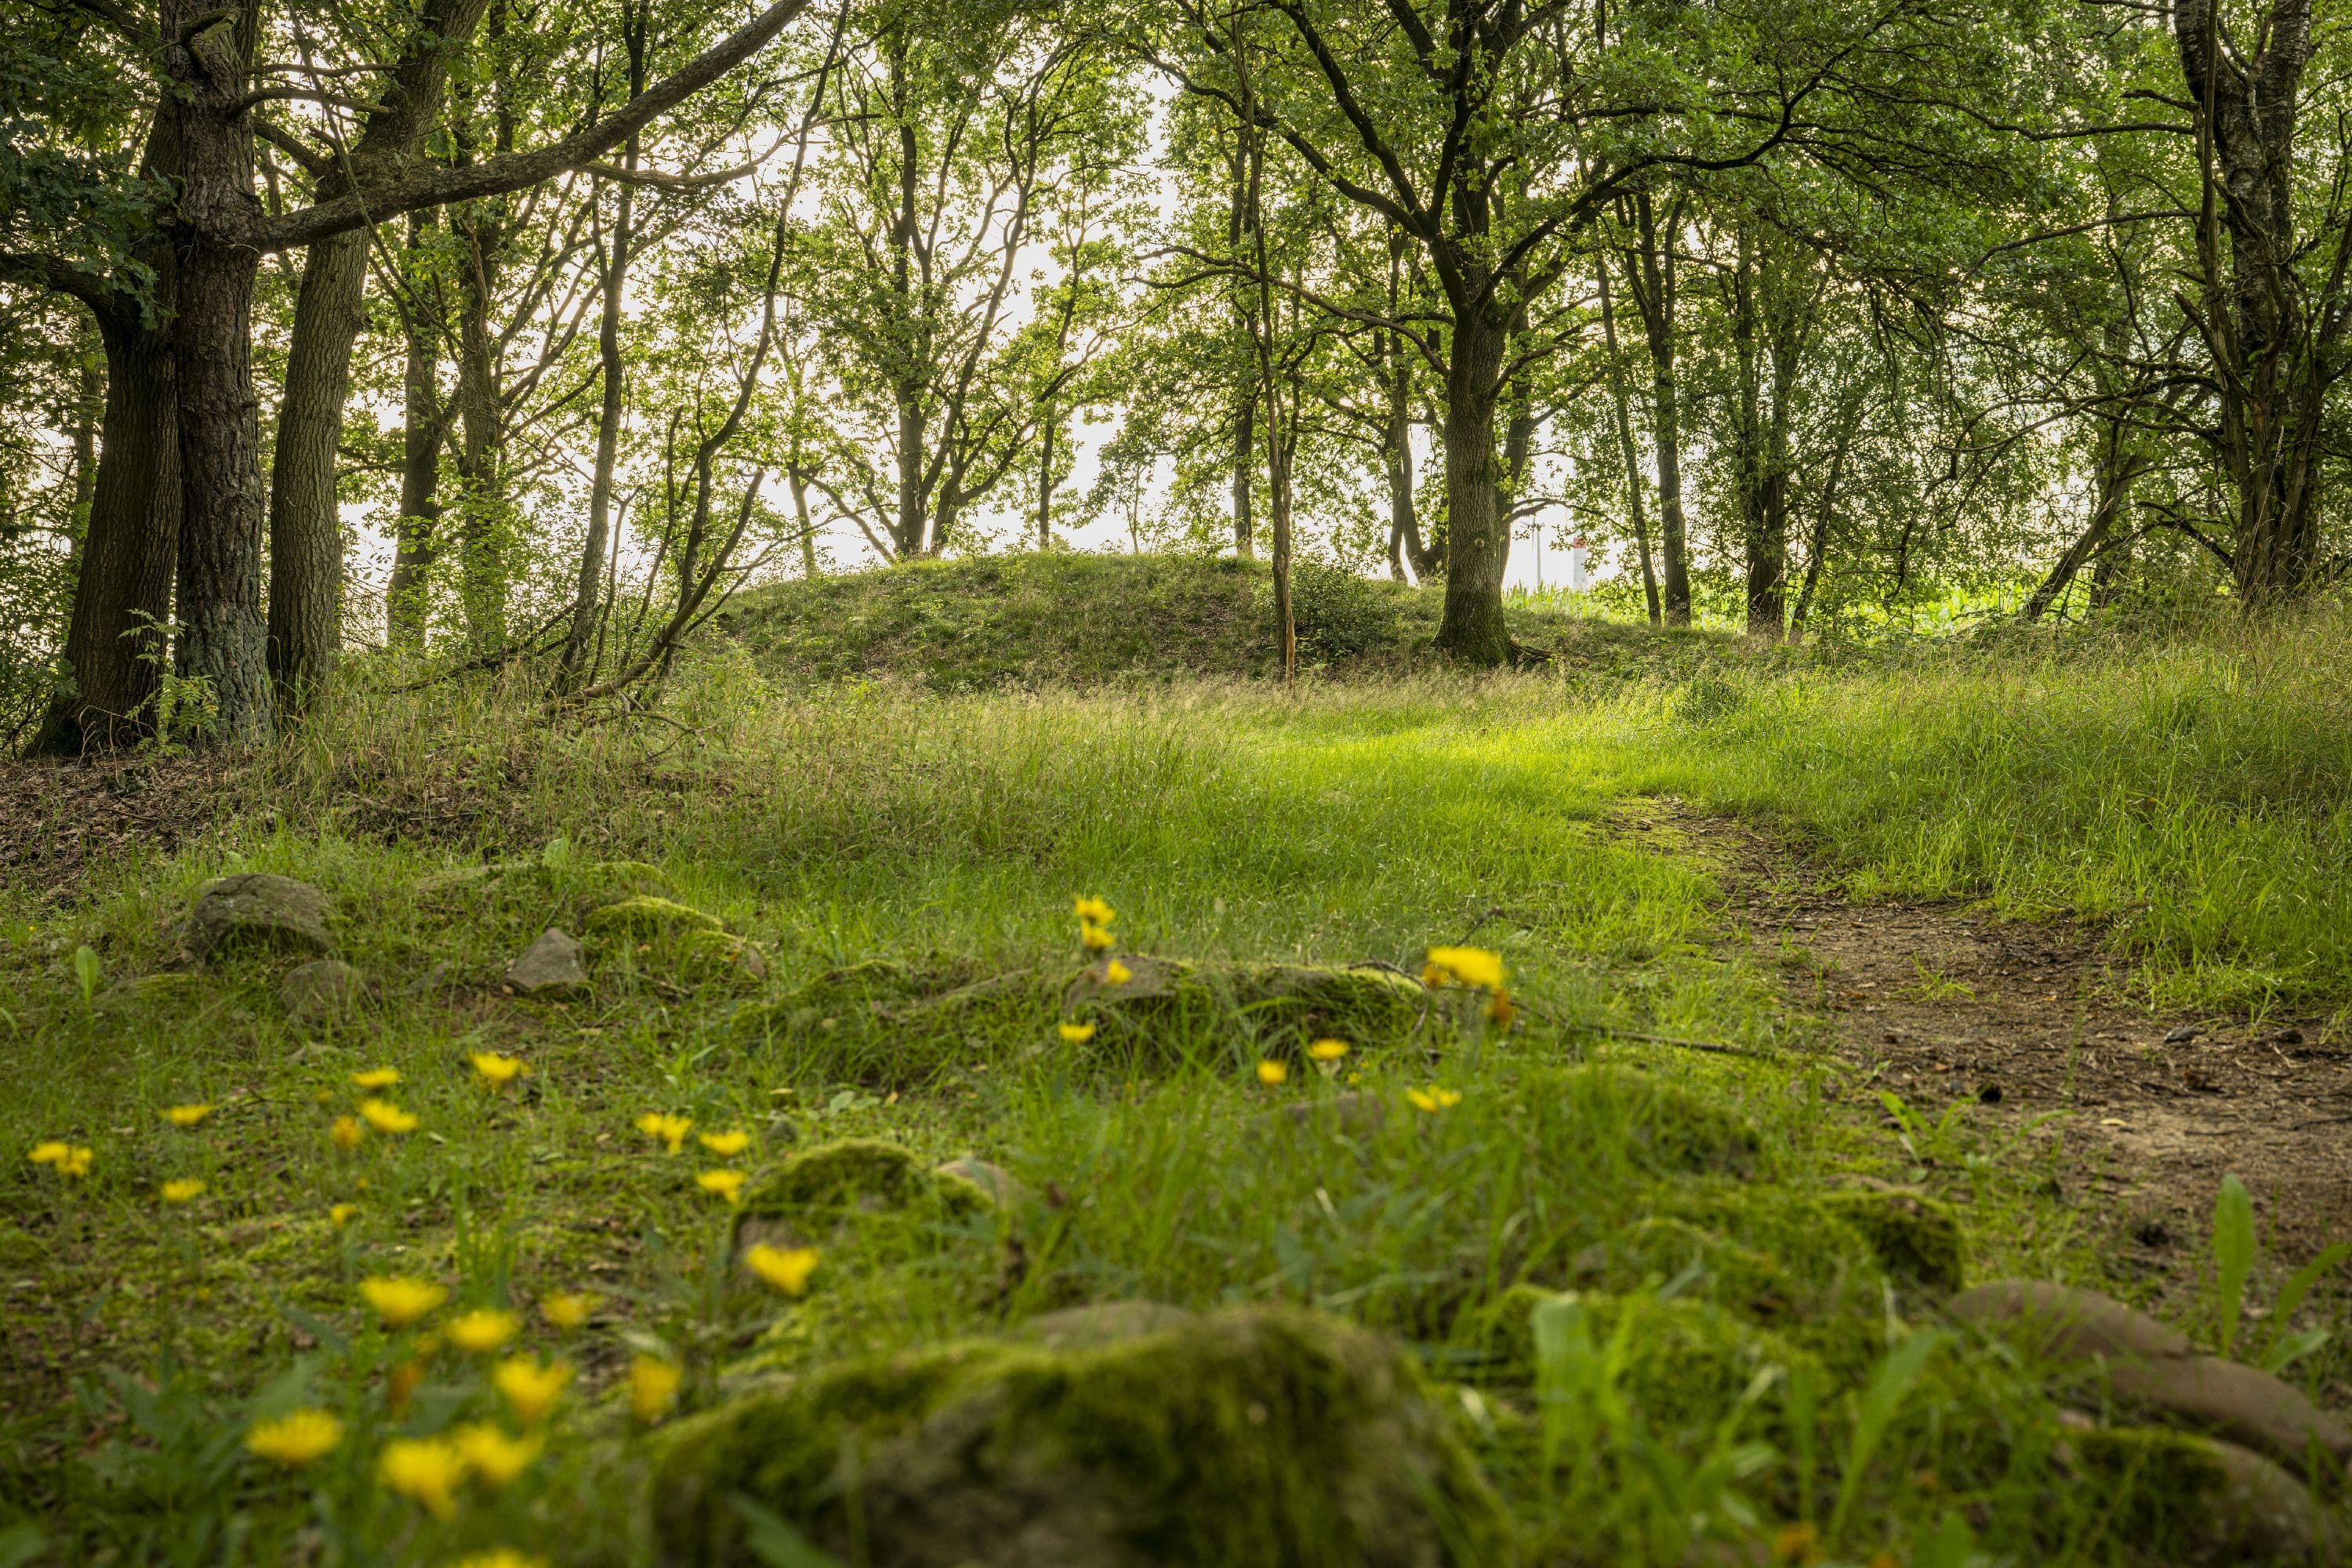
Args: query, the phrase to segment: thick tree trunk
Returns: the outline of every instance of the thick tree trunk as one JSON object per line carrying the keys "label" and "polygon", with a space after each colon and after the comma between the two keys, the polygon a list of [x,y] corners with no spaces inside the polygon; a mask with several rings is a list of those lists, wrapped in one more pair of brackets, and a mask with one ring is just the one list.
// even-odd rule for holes
{"label": "thick tree trunk", "polygon": [[1626,479],[1631,524],[1634,534],[1649,621],[1654,626],[1662,624],[1661,600],[1643,501],[1643,479],[1633,435],[1629,396],[1615,330],[1609,265],[1604,257],[1598,266],[1600,304],[1620,454]]}
{"label": "thick tree trunk", "polygon": [[[436,558],[440,505],[437,499],[441,447],[446,433],[446,416],[437,391],[438,337],[427,317],[423,281],[413,277],[403,306],[405,340],[404,445],[400,514],[395,524],[395,555],[387,593],[387,642],[394,648],[417,652],[424,647],[428,616],[428,574]],[[428,212],[409,215],[409,253],[419,255],[434,224]]]}
{"label": "thick tree trunk", "polygon": [[[69,755],[126,744],[147,732],[163,658],[181,523],[176,379],[171,328],[145,323],[137,305],[126,300],[118,308],[96,313],[107,363],[101,429],[65,647],[68,686],[57,694],[28,750],[37,754]],[[169,301],[169,267],[158,282]]]}
{"label": "thick tree trunk", "polygon": [[353,344],[362,326],[368,235],[353,230],[310,247],[295,311],[272,466],[268,514],[270,564],[268,604],[269,662],[281,714],[297,717],[329,679],[340,643],[342,546],[336,492],[338,450]]}
{"label": "thick tree trunk", "polygon": [[1509,544],[1507,526],[1496,511],[1499,476],[1494,428],[1495,404],[1506,339],[1503,329],[1475,310],[1457,314],[1448,360],[1444,435],[1448,512],[1446,591],[1436,646],[1462,663],[1489,667],[1508,663],[1514,654],[1502,607],[1502,588]]}
{"label": "thick tree trunk", "polygon": [[1675,331],[1675,216],[1680,205],[1670,211],[1665,241],[1662,248],[1649,195],[1645,192],[1635,200],[1642,249],[1628,274],[1643,322],[1653,369],[1653,433],[1660,495],[1663,567],[1663,616],[1667,625],[1688,626],[1692,613],[1682,481]]}

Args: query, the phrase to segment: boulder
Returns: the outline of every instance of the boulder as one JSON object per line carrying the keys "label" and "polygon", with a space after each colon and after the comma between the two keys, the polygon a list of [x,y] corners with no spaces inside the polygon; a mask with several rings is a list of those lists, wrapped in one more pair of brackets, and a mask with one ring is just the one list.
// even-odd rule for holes
{"label": "boulder", "polygon": [[2158,1428],[2122,1427],[2084,1432],[2067,1438],[2061,1450],[2063,1460],[2106,1500],[2113,1531],[2119,1540],[2167,1563],[2342,1563],[2342,1532],[2315,1504],[2310,1488],[2274,1462],[2235,1444]]}
{"label": "boulder", "polygon": [[298,1023],[323,1022],[347,1016],[365,998],[367,986],[360,970],[338,959],[320,959],[306,963],[289,972],[279,982],[279,998],[289,1017]]}
{"label": "boulder", "polygon": [[189,953],[202,963],[224,952],[257,948],[322,954],[333,945],[326,923],[332,908],[326,894],[307,883],[270,873],[242,873],[215,879],[198,890],[184,931]]}
{"label": "boulder", "polygon": [[1242,1564],[1416,1568],[1504,1561],[1509,1549],[1500,1505],[1424,1386],[1412,1356],[1382,1337],[1293,1308],[1232,1310],[1090,1348],[1065,1350],[983,1342],[839,1367],[784,1388],[758,1391],[674,1427],[655,1458],[646,1497],[648,1534],[657,1561],[710,1568],[760,1565],[740,1498],[774,1513],[836,1558],[909,1568],[1221,1568]]}
{"label": "boulder", "polygon": [[2096,1372],[2117,1401],[2148,1409],[2300,1465],[2314,1444],[2341,1466],[2352,1458],[2352,1429],[2284,1381],[2253,1367],[2199,1352],[2180,1332],[2098,1293],[2042,1281],[2010,1281],[1978,1287],[1955,1297],[1948,1308],[1958,1321],[1998,1331],[2052,1362]]}
{"label": "boulder", "polygon": [[504,976],[504,985],[520,994],[529,996],[558,996],[576,993],[587,987],[588,976],[581,943],[559,928],[549,928],[509,965]]}

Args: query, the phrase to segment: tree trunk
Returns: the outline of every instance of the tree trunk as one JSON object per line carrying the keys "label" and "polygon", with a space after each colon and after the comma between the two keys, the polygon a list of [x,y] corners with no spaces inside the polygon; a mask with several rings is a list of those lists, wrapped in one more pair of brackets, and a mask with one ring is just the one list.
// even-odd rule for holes
{"label": "tree trunk", "polygon": [[1402,349],[1391,341],[1388,346],[1392,357],[1386,378],[1388,397],[1382,437],[1382,453],[1390,496],[1391,523],[1388,555],[1393,580],[1406,582],[1409,556],[1414,576],[1420,577],[1424,555],[1417,522],[1411,445],[1410,367],[1404,363]]}
{"label": "tree trunk", "polygon": [[797,460],[797,454],[796,460],[786,468],[786,476],[799,531],[803,578],[812,582],[820,574],[814,539],[814,531],[807,499],[807,489],[811,475]]}
{"label": "tree trunk", "polygon": [[1681,474],[1675,331],[1675,225],[1680,204],[1670,209],[1667,237],[1662,253],[1649,195],[1645,193],[1635,198],[1641,245],[1637,268],[1628,268],[1637,305],[1643,321],[1653,368],[1653,431],[1660,493],[1663,565],[1663,616],[1667,625],[1689,626],[1692,613]]}
{"label": "tree trunk", "polygon": [[268,510],[270,565],[268,608],[269,662],[279,710],[289,719],[298,716],[329,679],[340,643],[342,544],[336,492],[336,465],[353,344],[362,327],[368,233],[356,229],[310,247],[295,310],[272,465]]}
{"label": "tree trunk", "polygon": [[1444,434],[1448,513],[1446,588],[1437,647],[1463,664],[1491,667],[1508,663],[1514,652],[1502,608],[1502,588],[1508,551],[1508,528],[1496,514],[1498,476],[1494,426],[1495,405],[1506,340],[1505,331],[1479,310],[1457,311],[1448,359]]}
{"label": "tree trunk", "polygon": [[[126,300],[115,309],[95,311],[107,363],[101,429],[65,647],[67,686],[56,695],[28,749],[35,754],[72,755],[126,744],[147,731],[163,657],[181,525],[176,381],[172,328],[146,324],[137,304]],[[169,265],[158,279],[162,316],[169,320]]]}
{"label": "tree trunk", "polygon": [[461,426],[460,468],[465,488],[460,510],[460,595],[467,639],[478,651],[498,648],[505,638],[507,527],[502,484],[502,441],[496,346],[488,321],[499,240],[495,224],[478,210],[467,213],[460,223],[459,363],[455,401]]}
{"label": "tree trunk", "polygon": [[[405,342],[404,445],[400,514],[395,524],[395,556],[387,592],[387,642],[393,648],[418,652],[424,647],[428,615],[428,576],[437,547],[439,462],[446,419],[437,391],[437,334],[427,320],[423,279],[412,275],[403,303]],[[434,224],[429,211],[409,215],[408,247],[411,256],[419,255]]]}
{"label": "tree trunk", "polygon": [[[633,236],[633,187],[625,181],[619,185],[610,253],[604,273],[598,342],[602,385],[587,525],[575,587],[573,606],[554,685],[558,692],[571,691],[581,668],[599,612],[599,595],[607,551],[618,437],[625,406],[625,366],[619,341],[623,295]],[[627,142],[623,166],[634,172],[640,145],[634,136]]]}
{"label": "tree trunk", "polygon": [[1636,543],[1649,622],[1653,626],[1662,624],[1661,600],[1643,502],[1643,483],[1632,429],[1630,404],[1614,325],[1609,264],[1604,257],[1598,264],[1600,304],[1620,453],[1628,488],[1630,518]]}
{"label": "tree trunk", "polygon": [[2022,607],[2020,617],[2029,623],[2036,622],[2063,596],[2084,564],[2104,551],[2113,534],[2114,525],[2144,464],[2123,449],[2125,428],[2121,421],[2109,421],[2105,431],[2096,474],[2094,509],[2087,526],[2059,559]]}

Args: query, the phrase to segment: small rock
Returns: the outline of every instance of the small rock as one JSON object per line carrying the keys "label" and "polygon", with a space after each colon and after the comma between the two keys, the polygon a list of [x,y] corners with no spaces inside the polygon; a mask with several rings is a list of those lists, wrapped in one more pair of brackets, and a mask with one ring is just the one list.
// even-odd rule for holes
{"label": "small rock", "polygon": [[1012,1333],[1014,1339],[1057,1352],[1090,1348],[1150,1334],[1192,1321],[1194,1315],[1181,1307],[1144,1300],[1128,1300],[1087,1304],[1044,1313],[1019,1325]]}
{"label": "small rock", "polygon": [[935,1174],[964,1181],[982,1192],[999,1208],[1024,1208],[1036,1201],[1034,1193],[1010,1173],[992,1163],[971,1156],[962,1156],[935,1167]]}
{"label": "small rock", "polygon": [[325,923],[332,907],[326,894],[306,883],[269,873],[242,873],[216,879],[198,890],[184,930],[188,952],[201,963],[226,951],[250,947],[267,947],[323,954],[333,945]]}
{"label": "small rock", "polygon": [[2194,1025],[2181,1025],[2168,1031],[2164,1037],[2164,1044],[2189,1044],[2205,1033],[2201,1026]]}
{"label": "small rock", "polygon": [[354,966],[337,959],[322,959],[306,963],[289,972],[280,981],[279,998],[289,1018],[299,1023],[320,1022],[348,1014],[365,997],[365,979]]}
{"label": "small rock", "polygon": [[549,928],[509,967],[503,982],[517,994],[530,996],[567,994],[584,989],[589,982],[580,942],[560,929]]}

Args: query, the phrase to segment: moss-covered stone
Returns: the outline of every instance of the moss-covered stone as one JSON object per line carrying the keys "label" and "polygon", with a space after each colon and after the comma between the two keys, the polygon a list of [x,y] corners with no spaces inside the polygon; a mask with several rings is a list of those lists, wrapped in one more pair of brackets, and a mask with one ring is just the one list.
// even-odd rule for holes
{"label": "moss-covered stone", "polygon": [[1965,1244],[1958,1218],[1947,1205],[1923,1194],[1895,1190],[1855,1188],[1829,1193],[1820,1200],[1823,1210],[1854,1227],[1889,1275],[1938,1294],[1955,1293],[1965,1285]]}
{"label": "moss-covered stone", "polygon": [[1426,1393],[1411,1358],[1383,1338],[1295,1309],[1253,1309],[1222,1313],[1100,1347],[1064,1351],[986,1342],[850,1365],[785,1390],[751,1394],[676,1428],[656,1459],[646,1498],[651,1536],[661,1562],[716,1568],[759,1564],[735,1500],[745,1497],[790,1521],[835,1556],[905,1568],[1434,1568],[1505,1561],[1507,1530],[1490,1489]]}
{"label": "moss-covered stone", "polygon": [[586,916],[583,927],[590,936],[600,938],[624,937],[642,940],[700,931],[719,931],[722,924],[716,917],[661,897],[637,895],[592,910]]}
{"label": "moss-covered stone", "polygon": [[1529,1080],[1525,1089],[1538,1141],[1605,1139],[1622,1145],[1635,1164],[1657,1174],[1706,1173],[1751,1174],[1763,1164],[1762,1142],[1754,1126],[1731,1108],[1653,1073],[1594,1064]]}
{"label": "moss-covered stone", "polygon": [[738,1219],[790,1217],[852,1208],[874,1212],[934,1203],[955,1214],[973,1213],[991,1205],[991,1196],[976,1184],[958,1174],[933,1169],[903,1146],[877,1140],[845,1140],[820,1146],[793,1157],[745,1196]]}
{"label": "moss-covered stone", "polygon": [[740,989],[754,988],[764,983],[768,971],[764,954],[755,943],[722,931],[706,928],[688,931],[677,942],[677,965],[679,977],[690,983],[709,984]]}
{"label": "moss-covered stone", "polygon": [[2118,1427],[2080,1433],[2064,1444],[2074,1469],[2102,1499],[2112,1537],[2155,1563],[2232,1564],[2342,1561],[2340,1533],[2315,1505],[2308,1487],[2277,1465],[2233,1444],[2161,1428]]}
{"label": "moss-covered stone", "polygon": [[1579,1283],[1622,1294],[1699,1273],[1687,1293],[1709,1300],[1769,1326],[1793,1313],[1803,1294],[1787,1268],[1770,1254],[1734,1241],[1684,1219],[1654,1215],[1643,1218],[1578,1257],[1573,1271]]}

